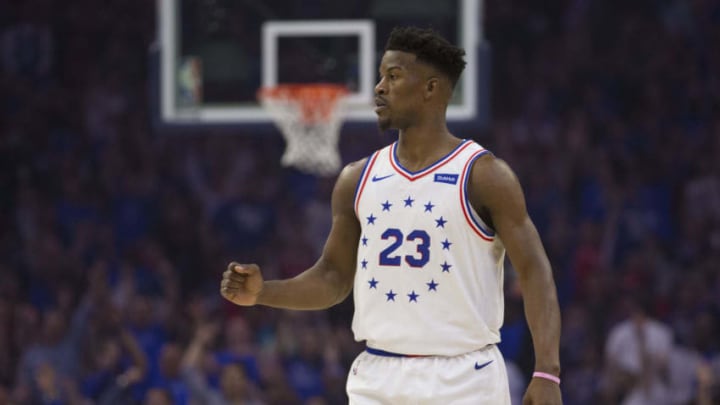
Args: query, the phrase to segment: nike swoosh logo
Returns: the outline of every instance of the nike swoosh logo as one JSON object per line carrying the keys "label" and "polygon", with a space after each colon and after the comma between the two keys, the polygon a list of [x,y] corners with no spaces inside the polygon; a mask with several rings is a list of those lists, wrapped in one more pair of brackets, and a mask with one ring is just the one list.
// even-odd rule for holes
{"label": "nike swoosh logo", "polygon": [[492,360],[491,360],[487,362],[482,364],[478,364],[477,361],[474,366],[475,368],[475,370],[479,370],[487,366],[494,361]]}
{"label": "nike swoosh logo", "polygon": [[394,175],[395,174],[392,174],[381,177],[377,177],[377,175],[374,175],[371,180],[374,182],[380,181],[390,177]]}

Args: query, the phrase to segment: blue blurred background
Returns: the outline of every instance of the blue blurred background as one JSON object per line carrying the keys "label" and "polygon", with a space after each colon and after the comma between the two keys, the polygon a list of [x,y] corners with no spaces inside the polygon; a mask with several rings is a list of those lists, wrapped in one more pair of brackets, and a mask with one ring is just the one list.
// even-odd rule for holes
{"label": "blue blurred background", "polygon": [[[294,276],[315,261],[329,228],[329,196],[334,180],[318,178],[278,165],[284,144],[279,133],[259,137],[246,128],[165,128],[156,126],[156,79],[148,50],[155,39],[156,6],[146,0],[28,0],[0,2],[0,404],[342,404],[349,363],[362,348],[350,333],[351,300],[324,312],[296,312],[261,308],[242,309],[225,303],[218,294],[220,276],[229,260],[260,263],[267,278]],[[515,168],[525,190],[529,211],[540,232],[553,266],[563,315],[562,373],[565,404],[720,404],[720,2],[713,0],[553,0],[540,3],[526,0],[495,0],[485,3],[485,35],[492,47],[490,127],[456,135],[477,140]],[[532,349],[512,268],[508,265],[502,350],[507,360],[515,401],[521,396],[533,367]],[[360,159],[391,139],[366,128],[348,128],[340,139],[343,162]],[[347,0],[348,10],[365,3]]]}

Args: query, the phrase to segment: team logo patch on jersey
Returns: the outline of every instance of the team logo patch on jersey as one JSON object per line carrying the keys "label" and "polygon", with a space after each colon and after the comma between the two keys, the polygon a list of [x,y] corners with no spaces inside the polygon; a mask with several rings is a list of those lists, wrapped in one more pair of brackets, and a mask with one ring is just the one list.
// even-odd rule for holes
{"label": "team logo patch on jersey", "polygon": [[434,175],[434,182],[438,182],[443,183],[455,185],[457,183],[459,175],[455,174],[438,173]]}

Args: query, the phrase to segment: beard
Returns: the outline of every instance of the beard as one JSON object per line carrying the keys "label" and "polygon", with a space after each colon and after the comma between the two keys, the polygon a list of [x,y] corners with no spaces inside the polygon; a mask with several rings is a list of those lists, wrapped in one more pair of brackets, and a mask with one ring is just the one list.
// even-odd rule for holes
{"label": "beard", "polygon": [[378,121],[378,126],[381,131],[386,131],[391,128],[391,121],[389,118],[385,117],[383,118],[379,118]]}

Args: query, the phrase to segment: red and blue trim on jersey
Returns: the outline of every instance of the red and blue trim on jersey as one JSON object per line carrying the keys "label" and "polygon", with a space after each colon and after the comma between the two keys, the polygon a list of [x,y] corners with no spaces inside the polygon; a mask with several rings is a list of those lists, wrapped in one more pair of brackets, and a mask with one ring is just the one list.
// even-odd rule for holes
{"label": "red and blue trim on jersey", "polygon": [[489,230],[480,218],[474,213],[468,200],[467,185],[470,175],[470,169],[476,159],[490,152],[486,149],[482,149],[477,151],[470,157],[465,165],[461,176],[462,182],[461,187],[459,187],[460,193],[460,198],[463,214],[470,226],[478,236],[487,241],[493,241],[495,236],[495,232]]}
{"label": "red and blue trim on jersey", "polygon": [[463,140],[463,142],[458,145],[450,152],[445,156],[433,164],[421,170],[413,172],[403,167],[397,157],[397,152],[398,142],[396,141],[391,148],[391,153],[389,153],[390,163],[393,168],[401,175],[410,181],[414,181],[427,175],[438,169],[446,164],[468,147],[474,143],[470,140]]}
{"label": "red and blue trim on jersey", "polygon": [[376,151],[368,158],[362,171],[356,187],[354,199],[354,209],[357,216],[359,216],[358,210],[360,197],[364,189],[370,174],[380,151]]}

